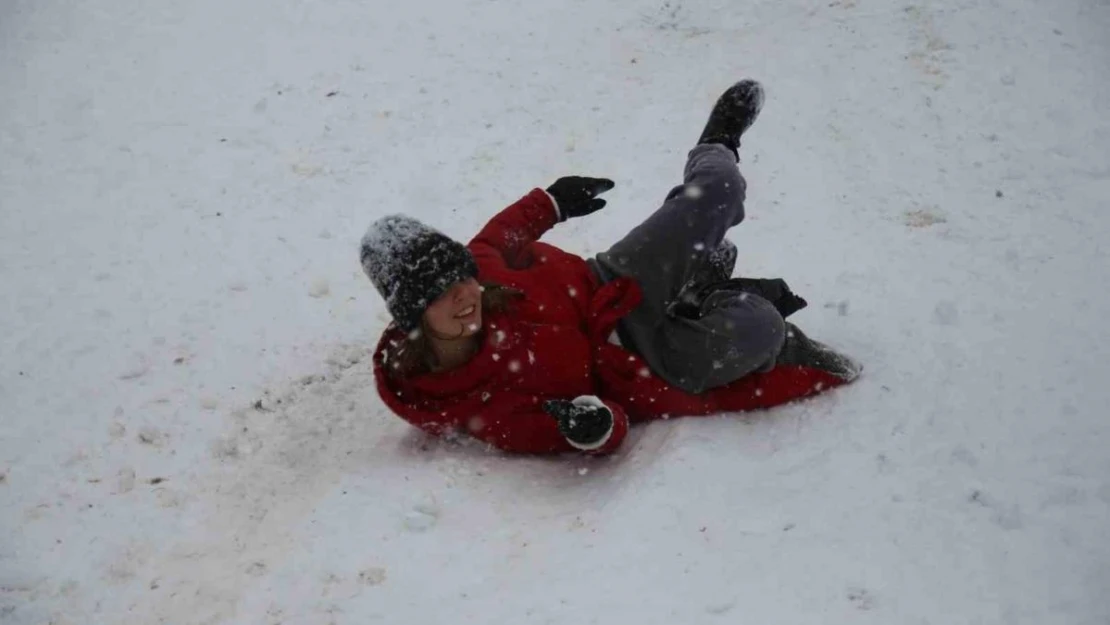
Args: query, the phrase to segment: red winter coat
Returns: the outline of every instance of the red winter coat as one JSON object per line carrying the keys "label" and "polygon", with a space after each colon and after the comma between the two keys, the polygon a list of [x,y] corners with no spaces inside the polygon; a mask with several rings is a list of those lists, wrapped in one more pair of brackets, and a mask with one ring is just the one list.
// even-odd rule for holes
{"label": "red winter coat", "polygon": [[753,374],[731,384],[695,396],[676,388],[654,375],[637,355],[607,341],[619,319],[634,309],[642,298],[638,283],[625,277],[602,285],[582,258],[537,240],[557,223],[556,209],[547,193],[536,189],[494,217],[468,245],[479,267],[479,281],[496,283],[522,291],[525,296],[506,314],[484,313],[485,335],[481,349],[467,364],[453,370],[398,379],[388,376],[387,345],[404,340],[404,334],[392,324],[383,335],[373,358],[378,392],[391,410],[410,423],[436,436],[460,430],[506,451],[532,453],[562,452],[575,450],[540,406],[547,399],[571,399],[588,394],[600,398],[614,415],[614,429],[605,443],[590,453],[609,453],[622,443],[631,422],[679,416],[766,408],[843,384],[841,379],[819,370],[794,366],[779,366],[767,373]]}

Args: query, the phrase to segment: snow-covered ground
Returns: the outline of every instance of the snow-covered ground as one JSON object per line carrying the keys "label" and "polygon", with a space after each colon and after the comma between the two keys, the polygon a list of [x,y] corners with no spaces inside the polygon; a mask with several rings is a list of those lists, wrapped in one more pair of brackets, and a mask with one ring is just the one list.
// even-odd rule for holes
{"label": "snow-covered ground", "polygon": [[[1103,0],[745,2],[492,0],[401,2],[7,0],[0,4],[0,516],[0,621],[6,625],[436,623],[977,623],[1094,625],[1110,622],[1110,51],[1110,4]],[[426,440],[386,412],[372,388],[368,353],[386,320],[383,306],[358,266],[357,240],[373,218],[407,211],[465,239],[502,206],[564,174],[610,176],[618,182],[605,212],[560,226],[550,239],[584,254],[599,251],[659,204],[720,90],[744,75],[763,80],[769,100],[743,148],[749,219],[734,232],[744,274],[785,277],[812,305],[794,319],[810,333],[853,354],[867,366],[860,383],[805,403],[753,415],[674,420],[638,428],[615,458],[509,458],[475,447]]]}

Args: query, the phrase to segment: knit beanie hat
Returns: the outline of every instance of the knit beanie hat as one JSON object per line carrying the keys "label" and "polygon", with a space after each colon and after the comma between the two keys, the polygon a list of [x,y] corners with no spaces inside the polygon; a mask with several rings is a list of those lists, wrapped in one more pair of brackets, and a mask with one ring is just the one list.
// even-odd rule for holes
{"label": "knit beanie hat", "polygon": [[385,301],[387,308],[399,327],[408,332],[418,328],[424,312],[429,305],[455,283],[478,276],[477,265],[471,253],[465,246],[415,219],[401,215],[390,215],[382,218],[373,223],[361,240],[360,260],[364,271]]}

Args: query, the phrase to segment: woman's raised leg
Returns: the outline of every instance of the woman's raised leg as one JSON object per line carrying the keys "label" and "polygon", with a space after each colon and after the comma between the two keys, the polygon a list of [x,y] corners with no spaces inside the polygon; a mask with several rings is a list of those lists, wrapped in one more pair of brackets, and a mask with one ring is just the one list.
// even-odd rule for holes
{"label": "woman's raised leg", "polygon": [[757,296],[739,293],[721,293],[701,306],[706,312],[696,320],[668,314],[669,307],[692,277],[702,271],[709,255],[722,245],[726,231],[743,221],[746,182],[738,170],[736,152],[741,134],[748,128],[759,111],[763,99],[761,86],[751,80],[736,84],[719,99],[698,145],[690,151],[684,173],[684,183],[670,191],[661,207],[608,250],[594,258],[594,268],[605,281],[621,276],[635,278],[644,292],[643,302],[618,325],[621,342],[641,355],[658,375],[689,392],[697,392],[725,384],[768,365],[781,348],[784,335],[784,320],[769,302]]}
{"label": "woman's raised leg", "polygon": [[737,167],[735,157],[727,148],[716,144],[696,146],[690,153],[685,170],[684,183],[671,191],[661,207],[608,250],[598,255],[594,261],[603,277],[630,276],[640,282],[645,301],[653,309],[664,310],[694,275],[705,265],[708,255],[720,246],[728,230],[743,220],[746,184]]}

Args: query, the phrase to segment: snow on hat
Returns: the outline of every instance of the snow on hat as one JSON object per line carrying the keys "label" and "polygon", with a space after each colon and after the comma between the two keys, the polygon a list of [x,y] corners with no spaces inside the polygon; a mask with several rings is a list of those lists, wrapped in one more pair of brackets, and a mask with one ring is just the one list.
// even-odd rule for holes
{"label": "snow on hat", "polygon": [[418,328],[426,307],[454,284],[477,276],[477,266],[471,253],[465,246],[415,219],[401,215],[389,215],[373,223],[361,240],[360,260],[364,271],[385,301],[387,308],[398,325],[406,332]]}

